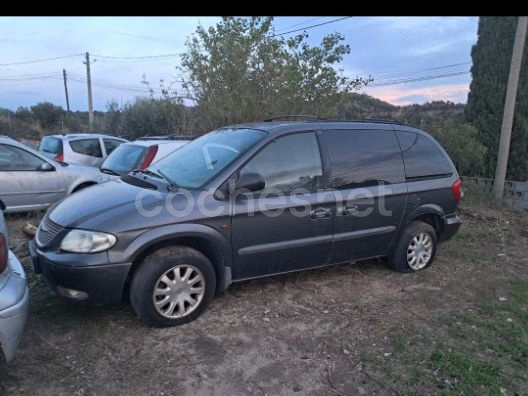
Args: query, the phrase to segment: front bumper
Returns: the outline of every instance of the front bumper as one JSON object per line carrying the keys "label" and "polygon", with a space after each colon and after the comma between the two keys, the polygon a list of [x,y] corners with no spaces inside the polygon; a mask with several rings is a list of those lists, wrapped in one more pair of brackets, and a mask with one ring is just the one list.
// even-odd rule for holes
{"label": "front bumper", "polygon": [[[122,300],[124,287],[132,263],[125,263],[113,264],[109,263],[106,252],[91,254],[78,254],[55,252],[44,252],[39,250],[31,239],[29,246],[34,272],[41,275],[56,293],[67,298],[92,304],[105,304],[118,302]],[[73,291],[81,293],[72,293],[68,291]]]}
{"label": "front bumper", "polygon": [[445,216],[443,229],[439,237],[439,242],[445,241],[451,238],[458,230],[462,224],[462,220],[460,216],[456,213],[454,214]]}
{"label": "front bumper", "polygon": [[20,262],[13,253],[9,250],[9,269],[11,272],[7,281],[0,291],[0,344],[5,358],[8,363],[15,357],[16,351],[22,335],[23,329],[26,323],[28,313],[29,299],[29,292],[25,272]]}

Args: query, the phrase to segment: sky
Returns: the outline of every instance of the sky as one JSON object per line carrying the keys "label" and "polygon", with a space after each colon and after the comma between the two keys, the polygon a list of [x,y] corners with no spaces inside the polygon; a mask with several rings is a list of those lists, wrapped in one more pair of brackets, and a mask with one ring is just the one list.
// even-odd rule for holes
{"label": "sky", "polygon": [[[48,101],[66,108],[63,73],[66,69],[71,110],[87,111],[88,105],[84,52],[90,52],[94,110],[105,110],[108,102],[115,101],[122,105],[133,100],[135,96],[148,94],[147,87],[142,83],[143,77],[155,88],[162,78],[166,84],[176,77],[175,66],[179,64],[179,53],[186,51],[185,42],[199,24],[206,28],[215,24],[221,19],[214,17],[0,17],[0,107],[16,110],[20,106],[30,106],[43,101]],[[352,17],[307,29],[309,45],[318,45],[325,35],[337,32],[342,33],[352,49],[339,66],[347,77],[373,77],[374,81],[362,92],[396,105],[402,105],[439,100],[466,103],[470,84],[471,48],[477,39],[478,17]],[[336,20],[341,17],[278,17],[274,19],[275,32],[288,37],[300,33],[291,31]],[[41,59],[60,58],[45,61]]]}

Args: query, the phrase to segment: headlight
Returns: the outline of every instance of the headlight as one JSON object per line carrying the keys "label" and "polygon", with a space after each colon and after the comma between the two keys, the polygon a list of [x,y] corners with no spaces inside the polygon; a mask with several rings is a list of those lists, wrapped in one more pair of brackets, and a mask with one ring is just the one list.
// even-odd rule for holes
{"label": "headlight", "polygon": [[61,243],[60,250],[77,253],[94,253],[106,250],[112,247],[116,242],[116,238],[114,235],[92,231],[84,230],[71,230],[64,238]]}

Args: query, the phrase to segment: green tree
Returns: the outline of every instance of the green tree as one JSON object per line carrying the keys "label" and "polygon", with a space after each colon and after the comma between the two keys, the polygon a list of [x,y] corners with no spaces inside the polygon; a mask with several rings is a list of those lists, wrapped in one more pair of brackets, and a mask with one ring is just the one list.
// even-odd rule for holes
{"label": "green tree", "polygon": [[[488,148],[488,159],[483,170],[483,175],[493,177],[495,172],[507,83],[512,54],[515,33],[517,21],[517,17],[480,17],[479,22],[477,43],[472,48],[472,78],[466,111],[467,120],[473,124],[478,130],[478,139]],[[511,140],[509,160],[506,178],[514,180],[528,180],[528,50],[525,49],[521,68]]]}
{"label": "green tree", "polygon": [[65,114],[65,110],[61,106],[57,106],[49,102],[42,102],[30,107],[30,110],[32,115],[32,119],[39,122],[39,123],[43,129],[56,130],[61,129],[61,123],[64,119]]}
{"label": "green tree", "polygon": [[120,119],[119,130],[121,134],[134,138],[145,135],[168,134],[178,134],[184,132],[183,122],[184,118],[182,114],[185,110],[182,104],[169,99],[161,98],[136,97],[132,103],[127,103],[123,108],[120,115]]}
{"label": "green tree", "polygon": [[476,128],[468,123],[458,124],[451,120],[449,121],[436,122],[428,128],[428,132],[437,139],[440,144],[445,148],[460,174],[466,176],[474,176],[480,174],[485,165],[487,149],[478,139],[478,132]]}
{"label": "green tree", "polygon": [[337,116],[337,106],[347,92],[357,89],[368,82],[359,78],[351,79],[344,76],[342,70],[335,68],[350,51],[350,47],[341,43],[345,38],[337,32],[323,38],[320,46],[313,47],[305,43],[308,35],[304,33],[288,39],[275,35],[272,17],[261,17],[245,18],[225,17],[217,25],[208,29],[199,26],[187,42],[187,51],[182,57],[182,65],[179,69],[184,77],[183,86],[187,94],[196,98],[202,123],[208,129],[231,123],[260,120],[273,115],[303,113],[330,116]]}

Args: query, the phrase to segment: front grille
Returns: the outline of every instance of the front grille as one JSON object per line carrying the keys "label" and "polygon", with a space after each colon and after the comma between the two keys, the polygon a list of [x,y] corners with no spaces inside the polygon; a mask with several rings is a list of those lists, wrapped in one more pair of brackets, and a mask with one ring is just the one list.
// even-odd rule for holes
{"label": "front grille", "polygon": [[56,236],[63,230],[63,227],[53,222],[47,217],[45,217],[39,226],[36,234],[35,241],[39,247],[44,247],[51,243]]}

